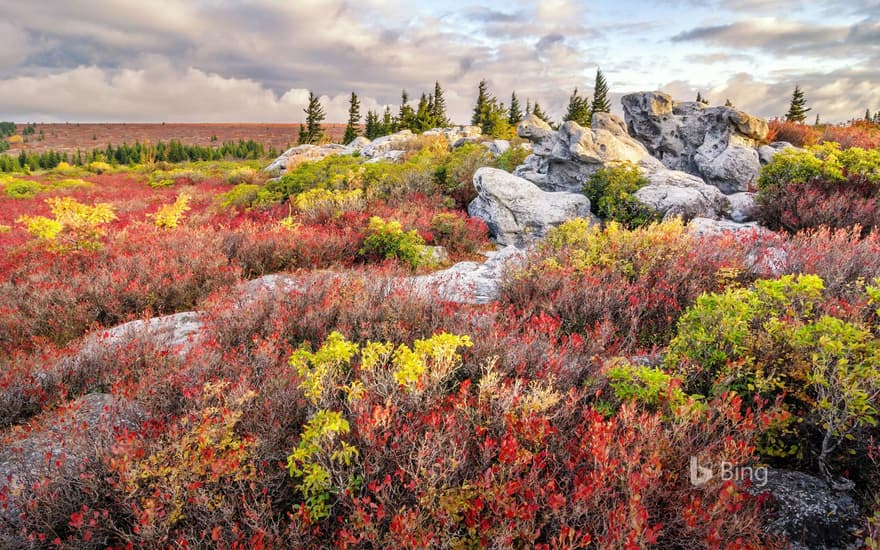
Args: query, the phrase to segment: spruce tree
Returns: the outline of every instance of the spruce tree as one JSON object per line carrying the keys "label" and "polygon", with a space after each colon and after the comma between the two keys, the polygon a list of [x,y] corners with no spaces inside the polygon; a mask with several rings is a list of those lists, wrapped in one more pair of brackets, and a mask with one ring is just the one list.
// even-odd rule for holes
{"label": "spruce tree", "polygon": [[606,79],[600,69],[597,69],[595,81],[593,102],[590,107],[590,118],[592,118],[592,113],[600,112],[609,113],[611,109],[610,102],[608,98],[608,87]]}
{"label": "spruce tree", "polygon": [[786,116],[786,120],[792,122],[803,123],[806,118],[806,113],[811,110],[811,108],[806,107],[806,99],[804,94],[799,87],[799,85],[796,85],[792,97],[789,110]]}
{"label": "spruce tree", "polygon": [[413,131],[423,132],[424,131],[433,128],[433,117],[429,107],[428,99],[425,93],[422,93],[420,98],[413,125]]}
{"label": "spruce tree", "polygon": [[445,127],[450,126],[450,122],[447,116],[446,109],[446,104],[442,89],[439,82],[435,82],[433,97],[434,98],[433,107],[434,124],[438,127]]}
{"label": "spruce tree", "polygon": [[303,110],[306,114],[306,121],[305,126],[301,125],[299,139],[301,144],[307,143],[312,144],[320,142],[324,136],[324,132],[321,123],[325,118],[325,111],[321,105],[318,97],[311,90],[309,93],[309,102],[307,108]]}
{"label": "spruce tree", "polygon": [[524,117],[523,113],[522,113],[518,99],[514,91],[511,96],[511,101],[509,111],[509,117],[508,121],[510,125],[515,125],[519,123]]}
{"label": "spruce tree", "polygon": [[698,103],[702,103],[703,101],[700,90],[698,91],[695,102],[696,101]]}
{"label": "spruce tree", "polygon": [[728,107],[733,108],[734,106],[734,105],[728,97],[725,102],[725,106]]}
{"label": "spruce tree", "polygon": [[820,117],[818,113],[817,112],[814,124],[814,126],[819,126],[820,124]]}
{"label": "spruce tree", "polygon": [[360,127],[360,105],[356,93],[352,91],[350,99],[349,116],[343,139],[343,144],[350,144],[358,135]]}
{"label": "spruce tree", "polygon": [[864,118],[866,122],[870,122],[872,119],[870,111],[870,109],[866,109],[865,116]]}
{"label": "spruce tree", "polygon": [[532,107],[531,103],[530,98],[527,97],[527,100],[525,112],[525,116],[529,116],[532,112]]}
{"label": "spruce tree", "polygon": [[532,114],[546,123],[552,125],[549,117],[541,108],[537,100],[533,105],[531,114]]}
{"label": "spruce tree", "polygon": [[485,79],[480,81],[478,88],[478,94],[471,121],[472,125],[478,126],[482,126],[483,119],[489,99],[487,88],[487,83]]}
{"label": "spruce tree", "polygon": [[382,130],[380,136],[389,134],[394,132],[397,125],[391,112],[390,106],[386,106],[383,116],[382,123]]}
{"label": "spruce tree", "polygon": [[415,112],[412,107],[408,103],[408,95],[406,90],[404,89],[401,94],[401,103],[399,108],[397,124],[399,130],[408,129],[415,130]]}
{"label": "spruce tree", "polygon": [[371,110],[366,114],[365,133],[365,137],[372,140],[383,135],[383,129],[378,115],[375,111]]}
{"label": "spruce tree", "polygon": [[590,126],[591,122],[591,118],[590,103],[588,98],[578,94],[578,90],[576,87],[570,96],[567,111],[562,122],[573,121],[585,128]]}

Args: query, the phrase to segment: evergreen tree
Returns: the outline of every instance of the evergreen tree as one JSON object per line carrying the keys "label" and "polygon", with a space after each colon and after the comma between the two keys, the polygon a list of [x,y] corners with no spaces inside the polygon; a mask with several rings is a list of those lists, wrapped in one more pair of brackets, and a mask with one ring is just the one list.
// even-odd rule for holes
{"label": "evergreen tree", "polygon": [[349,116],[343,139],[343,144],[350,144],[358,135],[360,127],[360,105],[356,94],[352,91],[350,99]]}
{"label": "evergreen tree", "polygon": [[820,124],[820,118],[818,113],[817,112],[814,124],[814,126],[819,126]]}
{"label": "evergreen tree", "polygon": [[413,127],[413,131],[423,132],[434,127],[434,121],[428,99],[425,93],[422,93],[420,99],[416,112]]}
{"label": "evergreen tree", "polygon": [[796,85],[792,97],[789,110],[785,117],[787,121],[803,123],[806,118],[806,113],[812,109],[807,107],[806,106],[806,99],[804,94],[799,87],[799,85]]}
{"label": "evergreen tree", "polygon": [[578,94],[578,89],[575,88],[570,97],[567,111],[562,122],[573,121],[585,128],[590,126],[591,122],[591,118],[590,103],[588,98]]}
{"label": "evergreen tree", "polygon": [[487,88],[487,83],[485,79],[480,81],[478,88],[478,95],[471,120],[471,124],[477,126],[477,125],[482,126],[483,118],[489,99]]}
{"label": "evergreen tree", "polygon": [[525,116],[529,116],[532,112],[532,107],[531,103],[530,98],[527,98],[527,102],[525,112]]}
{"label": "evergreen tree", "polygon": [[319,98],[314,93],[310,91],[309,96],[309,102],[307,108],[303,110],[306,114],[306,122],[304,127],[301,123],[299,138],[300,144],[308,143],[311,144],[320,142],[324,136],[324,132],[321,123],[325,118],[326,114],[320,103]]}
{"label": "evergreen tree", "polygon": [[404,89],[401,94],[401,104],[399,108],[397,124],[399,130],[408,129],[415,130],[415,112],[412,107],[408,103],[409,101],[407,91]]}
{"label": "evergreen tree", "polygon": [[533,105],[531,113],[535,116],[548,124],[552,125],[549,117],[541,108],[537,100]]}
{"label": "evergreen tree", "polygon": [[386,106],[383,116],[382,123],[382,130],[380,135],[387,135],[394,132],[396,128],[397,124],[392,115],[391,111],[390,106]]}
{"label": "evergreen tree", "polygon": [[593,102],[590,107],[590,118],[592,118],[592,113],[601,112],[610,113],[611,108],[609,99],[608,98],[608,87],[606,79],[600,69],[597,69],[595,81]]}
{"label": "evergreen tree", "polygon": [[872,119],[871,114],[869,109],[866,109],[865,116],[865,121],[870,122]]}
{"label": "evergreen tree", "polygon": [[509,117],[508,121],[510,125],[515,125],[519,123],[524,117],[523,113],[522,113],[518,99],[514,91],[511,96],[511,101],[509,111]]}
{"label": "evergreen tree", "polygon": [[438,127],[445,127],[450,126],[450,122],[447,116],[446,109],[446,104],[442,89],[439,82],[435,82],[433,97],[433,112],[434,124]]}
{"label": "evergreen tree", "polygon": [[733,108],[734,106],[734,105],[728,97],[725,102],[725,106],[728,107]]}
{"label": "evergreen tree", "polygon": [[372,140],[383,135],[383,128],[378,115],[375,111],[371,110],[366,114],[365,133],[365,137]]}

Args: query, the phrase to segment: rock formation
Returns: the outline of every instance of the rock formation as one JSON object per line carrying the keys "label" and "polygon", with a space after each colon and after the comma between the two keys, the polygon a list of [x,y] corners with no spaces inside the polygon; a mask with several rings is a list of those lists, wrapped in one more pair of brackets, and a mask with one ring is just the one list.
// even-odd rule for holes
{"label": "rock formation", "polygon": [[520,246],[542,238],[548,229],[559,225],[569,219],[580,217],[591,218],[589,198],[579,193],[544,191],[530,181],[495,168],[483,167],[476,171],[473,182],[479,196],[469,204],[468,211],[471,216],[483,219],[487,224],[492,235],[500,244]]}
{"label": "rock formation", "polygon": [[622,101],[628,133],[645,145],[650,154],[661,161],[667,168],[683,171],[699,177],[727,194],[745,191],[756,182],[760,166],[757,148],[768,135],[768,126],[765,120],[730,107],[710,107],[698,102],[676,102],[667,94],[660,92],[642,92],[623,96]]}

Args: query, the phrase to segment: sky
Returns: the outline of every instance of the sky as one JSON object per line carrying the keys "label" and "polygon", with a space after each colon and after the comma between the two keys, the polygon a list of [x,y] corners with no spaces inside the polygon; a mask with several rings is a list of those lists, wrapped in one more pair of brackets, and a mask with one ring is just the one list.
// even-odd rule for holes
{"label": "sky", "polygon": [[358,93],[363,111],[397,105],[403,88],[414,103],[439,80],[445,92],[450,117],[456,123],[468,123],[479,80],[486,78],[491,92],[508,104],[511,92],[538,102],[554,119],[562,116],[572,89],[591,96],[597,68],[601,68],[609,83],[614,111],[620,113],[619,96],[635,91],[663,90],[678,100],[693,100],[698,91],[714,105],[730,100],[737,108],[768,118],[784,115],[796,83],[804,90],[812,112],[827,122],[841,122],[880,109],[880,0],[707,0],[637,1],[513,0],[485,3],[467,1],[329,0],[0,0],[0,119],[28,122],[300,122],[310,89],[321,97],[329,122],[345,122],[350,92]]}

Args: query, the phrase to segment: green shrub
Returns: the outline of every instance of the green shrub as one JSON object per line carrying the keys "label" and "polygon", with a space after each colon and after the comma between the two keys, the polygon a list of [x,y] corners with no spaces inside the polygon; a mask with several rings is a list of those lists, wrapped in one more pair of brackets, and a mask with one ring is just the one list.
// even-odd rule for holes
{"label": "green shrub", "polygon": [[244,167],[235,169],[227,175],[227,182],[233,185],[243,184],[241,183],[253,184],[257,182],[258,176],[258,172],[251,168]]}
{"label": "green shrub", "polygon": [[310,162],[303,162],[278,179],[267,183],[266,188],[269,192],[282,197],[296,195],[304,191],[317,188],[332,189],[356,187],[348,184],[356,178],[359,159],[350,155],[332,155],[318,161]]}
{"label": "green shrub", "polygon": [[819,469],[830,479],[830,461],[852,450],[849,444],[859,445],[857,431],[876,425],[877,401],[880,396],[880,339],[866,326],[822,314],[823,281],[815,275],[788,275],[776,280],[757,281],[751,289],[732,289],[722,294],[705,294],[679,320],[677,334],[670,344],[666,358],[667,367],[682,377],[685,390],[713,396],[732,391],[748,396],[758,393],[770,402],[780,400],[782,409],[792,420],[769,432],[761,451],[767,456],[804,458],[808,449],[816,456]]}
{"label": "green shrub", "polygon": [[531,153],[530,149],[523,147],[516,143],[512,143],[510,148],[508,149],[497,158],[494,163],[495,167],[506,171],[511,172],[518,166],[522,164]]}
{"label": "green shrub", "polygon": [[108,163],[99,161],[95,161],[90,163],[85,167],[87,171],[91,172],[95,174],[100,174],[109,173],[113,171],[113,167]]}
{"label": "green shrub", "polygon": [[243,183],[237,185],[227,192],[220,195],[220,206],[223,208],[247,208],[253,205],[257,199],[261,188],[259,185]]}
{"label": "green shrub", "polygon": [[9,179],[7,180],[0,180],[0,185],[2,185],[4,193],[10,197],[20,199],[31,198],[43,190],[43,186],[39,183],[34,181],[17,179]]}
{"label": "green shrub", "polygon": [[873,185],[880,185],[880,151],[854,147],[842,151],[837,143],[829,142],[806,149],[786,149],[776,154],[771,162],[762,168],[758,181],[759,191],[791,184],[804,184],[820,180],[829,183],[840,183],[852,178],[859,178]]}
{"label": "green shrub", "polygon": [[359,253],[367,258],[382,259],[396,259],[414,268],[418,267],[426,261],[424,241],[415,229],[404,232],[399,221],[386,221],[378,217],[372,217],[369,222],[368,234]]}
{"label": "green shrub", "polygon": [[669,374],[658,368],[638,365],[634,365],[625,359],[618,359],[605,373],[615,397],[622,402],[633,401],[650,410],[660,410],[664,405],[673,410],[684,405],[688,402],[688,396],[681,390],[678,380]]}
{"label": "green shrub", "polygon": [[632,194],[649,183],[638,167],[630,163],[624,163],[614,166],[604,167],[592,174],[582,190],[591,201],[591,211],[601,218],[619,222],[628,228],[638,227],[659,220],[660,216],[635,198]]}

